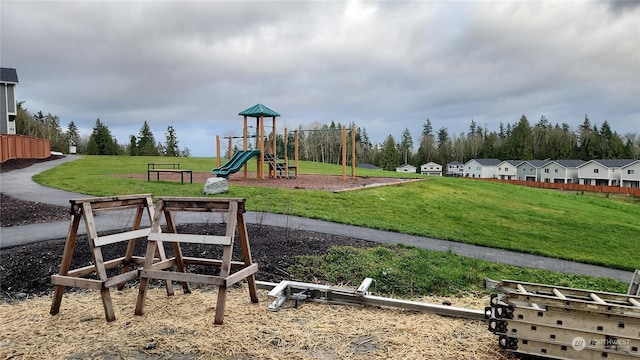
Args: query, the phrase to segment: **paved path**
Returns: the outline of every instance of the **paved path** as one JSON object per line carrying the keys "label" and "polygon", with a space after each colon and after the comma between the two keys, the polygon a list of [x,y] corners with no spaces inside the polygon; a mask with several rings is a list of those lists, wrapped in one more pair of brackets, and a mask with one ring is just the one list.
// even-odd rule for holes
{"label": "paved path", "polygon": [[[521,253],[423,237],[402,234],[291,216],[266,213],[247,212],[246,221],[250,223],[284,227],[352,237],[387,244],[403,244],[438,251],[451,251],[459,255],[518,266],[600,277],[607,277],[626,282],[631,280],[633,273],[626,271]],[[68,156],[62,159],[35,164],[28,168],[0,174],[1,191],[21,200],[35,201],[62,206],[69,206],[69,200],[86,197],[86,195],[48,188],[37,184],[30,179],[34,175],[64,162],[76,160],[78,156]],[[0,247],[7,247],[54,239],[61,239],[66,237],[69,225],[68,221],[37,224],[4,228],[0,228]],[[131,226],[131,217],[110,213],[97,214],[96,222],[98,231],[112,230]],[[176,217],[176,223],[195,223],[220,221],[222,217],[196,213],[178,213]],[[85,233],[82,223],[80,232]]]}

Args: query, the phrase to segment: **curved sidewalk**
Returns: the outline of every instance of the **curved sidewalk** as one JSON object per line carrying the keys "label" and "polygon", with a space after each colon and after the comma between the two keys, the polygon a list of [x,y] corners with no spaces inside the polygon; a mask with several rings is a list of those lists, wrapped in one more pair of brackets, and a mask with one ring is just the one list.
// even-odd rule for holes
{"label": "curved sidewalk", "polygon": [[[294,216],[263,213],[248,212],[245,219],[249,223],[285,227],[297,230],[305,230],[357,238],[387,244],[402,244],[437,251],[450,251],[459,255],[511,265],[599,277],[607,277],[628,283],[633,276],[633,272],[510,251],[397,233],[298,217]],[[0,174],[1,191],[17,199],[40,202],[62,206],[69,206],[69,200],[86,197],[86,195],[48,188],[35,183],[30,179],[36,174],[65,162],[75,160],[80,157],[68,156],[62,159],[35,164],[27,168]],[[0,228],[0,248],[8,247],[54,239],[62,239],[66,237],[69,225],[68,220],[48,223]],[[96,216],[97,231],[122,229],[131,226],[131,218],[119,214],[103,213]],[[220,221],[221,217],[213,217],[209,214],[195,213],[176,214],[176,223],[195,223]],[[84,233],[84,223],[79,232]]]}

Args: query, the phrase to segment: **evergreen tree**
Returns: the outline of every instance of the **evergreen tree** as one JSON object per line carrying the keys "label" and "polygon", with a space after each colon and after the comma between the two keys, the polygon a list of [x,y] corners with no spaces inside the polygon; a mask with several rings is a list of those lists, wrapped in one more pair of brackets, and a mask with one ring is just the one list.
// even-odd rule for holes
{"label": "evergreen tree", "polygon": [[93,131],[89,139],[87,146],[87,154],[92,155],[117,155],[117,143],[112,136],[110,131],[107,126],[102,123],[98,117],[93,128]]}
{"label": "evergreen tree", "polygon": [[130,135],[129,140],[129,155],[132,156],[137,156],[138,154],[137,142],[137,138],[133,135]]}
{"label": "evergreen tree", "polygon": [[154,136],[146,120],[143,125],[139,132],[137,143],[137,147],[138,155],[145,156],[155,156],[159,155]]}
{"label": "evergreen tree", "polygon": [[413,141],[410,133],[407,127],[405,129],[402,134],[401,142],[400,142],[399,146],[401,153],[404,157],[404,163],[408,163],[408,159],[409,159],[412,151],[413,145]]}
{"label": "evergreen tree", "polygon": [[399,164],[401,157],[397,149],[395,141],[392,135],[388,135],[383,144],[378,157],[377,162],[378,166],[386,170],[394,170]]}
{"label": "evergreen tree", "polygon": [[437,137],[438,161],[441,165],[445,165],[450,162],[451,162],[452,158],[452,144],[447,130],[444,126],[438,130]]}
{"label": "evergreen tree", "polygon": [[174,130],[172,126],[168,126],[167,131],[165,134],[166,138],[166,141],[164,145],[164,156],[176,157],[180,156],[180,150],[179,150],[177,137]]}
{"label": "evergreen tree", "polygon": [[67,127],[66,137],[68,145],[71,145],[76,146],[76,150],[78,149],[77,148],[80,144],[80,137],[79,130],[77,126],[74,121],[70,121],[70,122]]}

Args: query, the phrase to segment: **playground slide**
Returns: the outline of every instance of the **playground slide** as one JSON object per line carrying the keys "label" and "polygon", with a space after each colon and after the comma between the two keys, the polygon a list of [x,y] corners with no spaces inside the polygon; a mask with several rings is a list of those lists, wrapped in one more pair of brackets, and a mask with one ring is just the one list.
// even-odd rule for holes
{"label": "playground slide", "polygon": [[227,178],[231,174],[238,172],[247,161],[253,157],[260,155],[260,150],[249,150],[247,151],[240,151],[236,152],[230,160],[225,164],[221,167],[213,169],[211,174],[215,174],[218,177],[222,177]]}

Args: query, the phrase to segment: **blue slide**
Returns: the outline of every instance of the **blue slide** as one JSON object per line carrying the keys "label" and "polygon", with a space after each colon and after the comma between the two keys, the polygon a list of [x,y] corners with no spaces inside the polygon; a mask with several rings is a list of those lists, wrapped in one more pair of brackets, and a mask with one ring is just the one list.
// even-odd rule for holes
{"label": "blue slide", "polygon": [[239,151],[235,153],[229,161],[221,167],[212,170],[212,174],[214,174],[218,177],[222,177],[227,178],[231,174],[238,172],[246,162],[250,159],[255,156],[260,156],[260,150],[248,150],[246,151]]}

